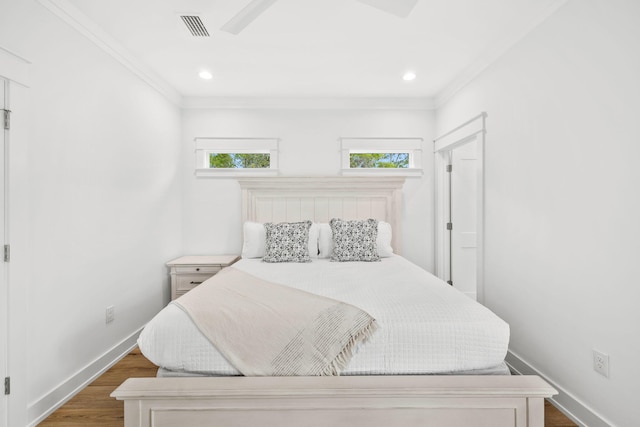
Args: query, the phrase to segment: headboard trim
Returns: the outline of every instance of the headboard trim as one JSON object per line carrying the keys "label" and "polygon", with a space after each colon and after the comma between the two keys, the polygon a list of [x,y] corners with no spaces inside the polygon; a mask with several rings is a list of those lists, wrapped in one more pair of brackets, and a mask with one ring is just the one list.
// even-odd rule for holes
{"label": "headboard trim", "polygon": [[[341,177],[256,177],[238,178],[242,193],[242,222],[249,221],[264,222],[265,212],[277,205],[285,208],[280,209],[279,221],[310,219],[317,222],[328,222],[328,216],[336,216],[345,219],[361,219],[370,214],[391,224],[393,231],[392,244],[396,253],[400,254],[402,250],[401,238],[402,234],[402,188],[405,181],[405,177]],[[287,206],[294,206],[291,213],[287,212]],[[305,208],[300,208],[301,200],[304,200]],[[330,199],[332,207],[328,206]],[[302,209],[305,213],[301,214]]]}

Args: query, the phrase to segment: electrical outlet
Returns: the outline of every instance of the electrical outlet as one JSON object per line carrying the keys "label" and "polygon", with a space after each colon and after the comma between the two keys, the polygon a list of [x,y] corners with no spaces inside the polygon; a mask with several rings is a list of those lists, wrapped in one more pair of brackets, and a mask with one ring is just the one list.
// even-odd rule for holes
{"label": "electrical outlet", "polygon": [[609,356],[594,349],[593,350],[593,366],[594,370],[605,377],[609,378]]}
{"label": "electrical outlet", "polygon": [[115,319],[115,308],[114,306],[110,306],[106,308],[105,324],[106,323],[107,324],[113,322]]}

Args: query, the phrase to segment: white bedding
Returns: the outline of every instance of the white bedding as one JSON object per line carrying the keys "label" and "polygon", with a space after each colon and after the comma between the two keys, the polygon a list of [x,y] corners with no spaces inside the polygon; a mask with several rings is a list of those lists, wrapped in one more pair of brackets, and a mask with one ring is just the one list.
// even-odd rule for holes
{"label": "white bedding", "polygon": [[[413,374],[446,373],[490,368],[502,363],[506,354],[509,338],[509,326],[489,310],[469,298],[434,276],[399,256],[392,257],[369,263],[353,262],[342,263],[319,259],[309,263],[292,263],[270,264],[257,259],[241,260],[233,267],[268,280],[346,302],[361,308],[377,319],[378,329],[370,341],[359,348],[342,375]],[[143,354],[156,365],[171,371],[185,371],[214,375],[240,375],[199,331],[185,312],[171,303],[148,323],[138,339],[139,346]]]}

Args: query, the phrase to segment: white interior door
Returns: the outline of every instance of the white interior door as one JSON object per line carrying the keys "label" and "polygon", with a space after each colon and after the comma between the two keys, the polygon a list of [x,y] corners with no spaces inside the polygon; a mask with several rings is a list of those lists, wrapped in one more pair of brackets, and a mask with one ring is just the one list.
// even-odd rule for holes
{"label": "white interior door", "polygon": [[477,143],[474,139],[451,151],[451,175],[450,179],[451,191],[450,215],[452,226],[450,237],[450,280],[455,288],[466,294],[475,300],[477,296],[477,212],[478,205],[477,200]]}
{"label": "white interior door", "polygon": [[464,293],[483,304],[484,297],[484,156],[487,114],[483,112],[438,137],[434,141],[435,181],[435,222],[436,226],[435,239],[436,254],[435,271],[436,275]]}
{"label": "white interior door", "polygon": [[[8,371],[8,341],[9,333],[8,329],[9,325],[8,319],[9,315],[9,295],[6,274],[6,267],[4,259],[0,259],[0,393],[2,402],[0,406],[0,427],[4,427],[8,426],[8,396],[6,395],[4,386],[5,378],[9,376]],[[3,257],[3,248],[5,240],[5,163],[5,149],[7,137],[7,132],[4,125],[4,111],[8,105],[8,82],[0,77],[0,141],[2,148],[0,148],[0,190],[1,194],[0,219],[0,256]]]}

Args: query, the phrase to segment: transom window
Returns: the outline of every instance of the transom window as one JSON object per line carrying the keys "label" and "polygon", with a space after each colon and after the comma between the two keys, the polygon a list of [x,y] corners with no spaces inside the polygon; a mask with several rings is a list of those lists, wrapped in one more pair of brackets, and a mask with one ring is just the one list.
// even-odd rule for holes
{"label": "transom window", "polygon": [[421,158],[421,152],[422,138],[341,138],[342,162],[342,174],[369,174],[380,175],[384,174],[403,175],[418,175],[422,173]]}
{"label": "transom window", "polygon": [[409,166],[410,154],[406,152],[366,152],[361,153],[350,151],[350,168],[408,168]]}
{"label": "transom window", "polygon": [[233,168],[237,169],[254,168],[270,168],[270,153],[209,153],[209,168]]}
{"label": "transom window", "polygon": [[278,168],[278,138],[224,138],[210,137],[208,138],[196,138],[196,176],[251,176],[257,174],[277,174]]}

